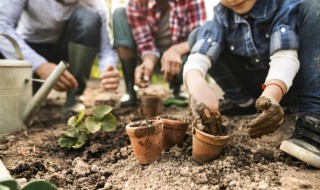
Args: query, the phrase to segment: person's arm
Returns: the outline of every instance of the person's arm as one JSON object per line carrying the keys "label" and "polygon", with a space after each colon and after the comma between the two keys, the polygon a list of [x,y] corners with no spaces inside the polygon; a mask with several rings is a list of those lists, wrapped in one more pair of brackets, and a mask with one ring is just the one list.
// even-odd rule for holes
{"label": "person's arm", "polygon": [[274,53],[270,58],[271,61],[270,64],[269,72],[267,76],[265,84],[263,86],[264,90],[261,95],[256,102],[256,108],[261,114],[252,120],[247,124],[248,132],[251,137],[257,137],[271,132],[280,127],[283,122],[284,113],[279,103],[292,84],[292,82],[297,73],[299,69],[300,65],[298,58],[297,50],[281,50]]}
{"label": "person's arm", "polygon": [[165,80],[170,81],[172,80],[175,75],[179,73],[182,67],[182,56],[190,51],[189,45],[187,41],[183,42],[173,45],[163,53],[163,55],[161,59],[161,71],[163,71]]}
{"label": "person's arm", "polygon": [[[18,44],[22,51],[23,59],[32,64],[32,71],[42,79],[47,79],[50,74],[56,67],[56,65],[47,61],[46,59],[34,51],[16,32],[15,28],[17,25],[21,15],[27,5],[28,1],[14,0],[2,0],[0,3],[0,32],[8,35],[14,39]],[[64,71],[62,75],[58,80],[55,86],[54,85],[54,89],[58,91],[65,91],[69,89],[79,86],[76,80],[68,71]],[[0,50],[6,59],[16,59],[15,54],[15,50],[8,40],[0,36]]]}
{"label": "person's arm", "polygon": [[276,52],[271,56],[270,57],[270,67],[265,83],[265,88],[261,96],[263,96],[270,97],[274,99],[278,102],[280,102],[285,93],[288,91],[292,84],[293,80],[297,73],[300,67],[300,63],[298,59],[298,53],[296,49],[292,49],[294,50],[281,50]]}
{"label": "person's arm", "polygon": [[140,87],[143,88],[145,88],[149,86],[150,82],[150,78],[152,74],[154,68],[158,61],[158,57],[156,55],[152,54],[144,54],[142,57],[142,64],[139,65],[135,70],[135,84]]}
{"label": "person's arm", "polygon": [[[179,73],[182,67],[182,55],[186,54],[190,52],[190,48],[186,38],[185,40],[179,43],[173,45],[167,50],[163,54],[161,61],[161,65],[162,65],[161,69],[164,73],[164,78],[168,81],[172,80],[175,75]],[[203,0],[190,0],[187,4],[176,6],[174,7],[178,10],[184,10],[185,16],[188,18],[182,27],[189,33],[196,28],[202,25],[206,20],[206,13],[205,4]]]}
{"label": "person's arm", "polygon": [[101,20],[101,42],[99,56],[99,65],[100,79],[101,85],[105,90],[112,91],[116,91],[118,87],[119,83],[119,72],[117,69],[117,62],[118,60],[116,55],[111,45],[111,42],[109,36],[109,30],[107,30],[107,29],[109,22],[107,18],[107,14],[108,12],[106,8],[107,6],[105,2],[106,1],[96,0],[96,1],[93,5],[97,10],[100,16]]}
{"label": "person's arm", "polygon": [[218,115],[220,115],[219,108],[219,103],[218,98],[216,94],[213,89],[210,88],[205,78],[207,71],[211,66],[211,61],[208,56],[198,53],[194,53],[196,54],[191,54],[188,58],[188,59],[184,66],[183,74],[184,82],[190,94],[196,100],[197,104],[203,103],[210,108],[210,110],[217,114]]}
{"label": "person's arm", "polygon": [[155,40],[151,32],[151,30],[146,19],[147,16],[148,4],[146,1],[133,0],[129,0],[129,1],[126,8],[126,12],[129,24],[135,41],[137,46],[138,54],[142,57],[146,54],[154,54],[158,59],[160,56],[159,49],[157,48],[155,44]]}
{"label": "person's arm", "polygon": [[[17,34],[15,28],[17,25],[21,15],[27,5],[28,0],[2,0],[0,3],[0,33],[4,33],[8,35],[14,39],[18,44],[22,51],[23,59],[27,61],[32,65],[32,69],[34,73],[38,67],[43,64],[48,62],[45,58],[38,54],[22,39],[20,35]],[[6,59],[16,59],[15,50],[11,44],[5,38],[0,36],[0,50],[3,55]]]}

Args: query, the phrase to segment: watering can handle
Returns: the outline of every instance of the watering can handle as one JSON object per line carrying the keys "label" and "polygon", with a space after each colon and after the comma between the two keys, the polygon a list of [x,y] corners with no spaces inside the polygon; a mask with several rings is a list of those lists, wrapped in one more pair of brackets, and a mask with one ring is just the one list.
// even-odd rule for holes
{"label": "watering can handle", "polygon": [[23,58],[22,54],[21,49],[15,39],[14,39],[8,35],[3,33],[0,33],[0,35],[4,36],[6,39],[10,41],[10,42],[13,46],[16,52],[16,58],[19,60],[23,60]]}

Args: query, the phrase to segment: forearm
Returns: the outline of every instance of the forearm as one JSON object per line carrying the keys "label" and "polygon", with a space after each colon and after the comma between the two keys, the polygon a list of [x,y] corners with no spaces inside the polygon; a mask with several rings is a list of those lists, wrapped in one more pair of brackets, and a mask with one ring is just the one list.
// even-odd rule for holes
{"label": "forearm", "polygon": [[188,89],[189,93],[192,95],[198,92],[201,92],[201,89],[198,88],[202,86],[202,84],[204,84],[206,85],[207,83],[204,76],[203,75],[199,70],[195,69],[190,69],[185,75],[185,84]]}
{"label": "forearm", "polygon": [[190,52],[190,48],[188,42],[186,41],[184,42],[182,42],[171,46],[170,49],[171,49],[179,53],[180,55],[181,56]]}
{"label": "forearm", "polygon": [[145,64],[149,65],[153,67],[157,64],[158,60],[158,57],[156,55],[152,54],[144,54],[142,57],[142,63]]}
{"label": "forearm", "polygon": [[272,98],[278,102],[280,102],[282,98],[285,93],[286,91],[287,93],[287,88],[286,84],[282,81],[281,80],[273,79],[274,80],[270,80],[265,84],[266,86],[261,96],[269,97]]}

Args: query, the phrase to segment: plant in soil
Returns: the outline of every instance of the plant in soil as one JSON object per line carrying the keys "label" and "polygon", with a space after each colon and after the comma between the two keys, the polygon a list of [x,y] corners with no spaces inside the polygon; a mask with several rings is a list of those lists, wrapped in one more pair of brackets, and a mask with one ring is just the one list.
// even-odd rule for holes
{"label": "plant in soil", "polygon": [[82,110],[77,116],[73,116],[69,118],[67,124],[70,128],[63,132],[61,137],[59,138],[58,142],[61,147],[72,148],[76,149],[81,147],[89,140],[91,135],[101,130],[101,129],[106,132],[110,132],[115,130],[117,126],[117,121],[115,117],[111,112],[114,109],[110,106],[98,106],[92,109],[92,115],[85,117],[86,110]]}

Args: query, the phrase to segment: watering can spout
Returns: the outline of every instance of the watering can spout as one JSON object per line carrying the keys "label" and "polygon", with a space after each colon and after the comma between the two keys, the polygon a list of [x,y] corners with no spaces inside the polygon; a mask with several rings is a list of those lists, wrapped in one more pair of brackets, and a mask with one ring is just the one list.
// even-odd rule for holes
{"label": "watering can spout", "polygon": [[63,61],[62,60],[51,74],[46,80],[39,90],[36,93],[28,103],[24,109],[23,112],[22,118],[24,123],[27,124],[29,123],[34,113],[38,110],[41,105],[41,104],[48,95],[58,79],[66,69],[69,65],[69,64]]}

